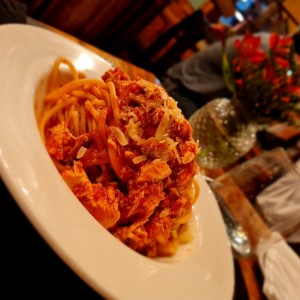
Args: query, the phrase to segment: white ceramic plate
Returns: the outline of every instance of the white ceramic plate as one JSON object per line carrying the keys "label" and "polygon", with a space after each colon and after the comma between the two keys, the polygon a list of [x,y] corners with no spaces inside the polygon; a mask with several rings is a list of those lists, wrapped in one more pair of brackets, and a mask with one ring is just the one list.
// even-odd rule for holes
{"label": "white ceramic plate", "polygon": [[1,113],[0,124],[0,166],[1,176],[22,211],[40,234],[64,262],[91,287],[104,297],[118,299],[187,299],[226,300],[232,298],[234,283],[233,258],[220,212],[216,202],[207,184],[201,176],[197,176],[201,189],[201,194],[195,206],[191,225],[194,237],[193,242],[180,248],[177,254],[172,258],[152,259],[143,256],[130,249],[117,240],[98,223],[77,200],[60,176],[49,157],[41,141],[36,124],[34,109],[34,100],[38,86],[42,87],[54,61],[57,56],[64,56],[75,62],[76,67],[92,77],[98,77],[110,67],[107,61],[65,38],[44,29],[28,25],[9,24],[0,26],[0,109]]}

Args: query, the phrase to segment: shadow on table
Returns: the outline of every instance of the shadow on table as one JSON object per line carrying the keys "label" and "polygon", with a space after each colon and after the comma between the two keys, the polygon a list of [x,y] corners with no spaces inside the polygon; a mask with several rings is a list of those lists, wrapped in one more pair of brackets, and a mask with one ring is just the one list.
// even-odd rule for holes
{"label": "shadow on table", "polygon": [[103,299],[80,279],[54,252],[47,244],[30,223],[19,208],[1,180],[0,182],[0,229],[1,237],[0,260],[0,272],[3,277],[0,292],[0,298],[5,299],[8,294],[10,299],[17,298],[21,299],[27,296],[31,299],[43,299],[46,297],[52,299],[61,298],[72,299],[101,300]]}

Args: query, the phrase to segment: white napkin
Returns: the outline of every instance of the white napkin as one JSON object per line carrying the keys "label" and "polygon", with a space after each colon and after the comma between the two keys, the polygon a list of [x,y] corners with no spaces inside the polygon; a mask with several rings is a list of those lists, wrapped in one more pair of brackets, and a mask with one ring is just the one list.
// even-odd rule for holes
{"label": "white napkin", "polygon": [[273,232],[269,239],[260,241],[256,249],[256,254],[257,254],[260,266],[264,275],[263,291],[269,300],[295,300],[300,298],[300,260],[296,253],[292,250],[281,235],[277,232]]}
{"label": "white napkin", "polygon": [[[300,169],[300,160],[298,160],[290,171],[262,191],[256,198],[256,207],[270,227],[274,231],[278,231],[285,237],[288,242],[300,242]],[[300,293],[299,298],[300,300]]]}

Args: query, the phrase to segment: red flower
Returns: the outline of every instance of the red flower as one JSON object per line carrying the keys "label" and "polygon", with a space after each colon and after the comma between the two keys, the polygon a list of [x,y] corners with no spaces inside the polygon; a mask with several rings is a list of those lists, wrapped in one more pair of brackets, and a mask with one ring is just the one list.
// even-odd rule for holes
{"label": "red flower", "polygon": [[269,51],[266,52],[261,49],[261,41],[260,37],[247,32],[242,39],[235,39],[234,44],[237,54],[233,62],[233,69],[225,74],[231,74],[230,81],[234,80],[235,89],[231,89],[236,93],[238,99],[246,105],[249,115],[258,122],[267,122],[274,118],[278,118],[282,121],[286,121],[285,112],[290,111],[300,112],[296,105],[300,102],[300,66],[294,63],[292,54],[292,39],[289,37],[282,37],[276,33],[270,35],[269,44]]}
{"label": "red flower", "polygon": [[283,97],[281,98],[283,102],[288,103],[289,103],[291,99],[288,97]]}
{"label": "red flower", "polygon": [[242,64],[244,64],[243,61],[247,60],[254,64],[260,64],[265,60],[266,56],[265,52],[260,49],[261,41],[260,37],[252,35],[251,33],[246,33],[243,38],[242,40],[236,39],[234,42],[234,47],[236,48],[238,57],[241,61]]}
{"label": "red flower", "polygon": [[228,35],[228,33],[230,29],[231,28],[227,25],[219,23],[215,23],[217,24],[211,24],[210,28],[213,36],[218,40],[224,43]]}
{"label": "red flower", "polygon": [[242,79],[238,79],[235,81],[237,85],[241,87],[243,84],[243,80]]}
{"label": "red flower", "polygon": [[298,86],[291,86],[289,87],[290,93],[291,93],[299,97],[300,95],[300,87]]}
{"label": "red flower", "polygon": [[275,57],[275,60],[278,65],[282,68],[288,68],[289,66],[289,61],[280,57]]}
{"label": "red flower", "polygon": [[276,33],[272,33],[274,34],[271,34],[269,41],[269,45],[271,50],[275,50],[278,44],[280,38],[278,34]]}
{"label": "red flower", "polygon": [[275,78],[276,74],[273,68],[271,67],[273,66],[268,65],[264,68],[263,73],[263,78],[265,79],[269,79],[267,80],[271,81]]}
{"label": "red flower", "polygon": [[286,57],[288,56],[291,49],[291,44],[292,46],[293,41],[291,37],[280,37],[279,34],[275,33],[274,33],[270,35],[269,44],[271,52],[275,55],[278,55],[282,57]]}
{"label": "red flower", "polygon": [[274,51],[279,47],[282,48],[290,48],[290,47],[292,43],[292,38],[290,37],[280,37],[278,33],[272,33],[269,40],[269,45],[271,50]]}

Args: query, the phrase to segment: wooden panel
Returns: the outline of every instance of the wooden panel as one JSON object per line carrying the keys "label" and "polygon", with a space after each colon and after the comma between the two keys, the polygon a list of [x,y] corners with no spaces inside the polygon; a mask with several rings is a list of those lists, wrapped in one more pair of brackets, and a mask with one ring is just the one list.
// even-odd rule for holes
{"label": "wooden panel", "polygon": [[221,14],[225,16],[225,17],[229,17],[233,15],[234,15],[235,11],[234,0],[226,0],[228,1],[220,0],[211,0],[218,9],[220,10]]}
{"label": "wooden panel", "polygon": [[194,10],[189,4],[188,0],[175,0],[177,1],[172,1],[146,26],[136,38],[135,41],[138,47],[142,49],[146,49],[157,39],[165,32],[173,26],[194,12]]}
{"label": "wooden panel", "polygon": [[209,28],[201,9],[194,11],[166,30],[147,47],[141,49],[139,56],[136,55],[138,47],[136,45],[132,45],[131,49],[127,49],[129,54],[134,58],[134,63],[135,63],[153,72],[157,75],[161,75],[173,64],[182,60],[182,55],[189,50],[197,51],[196,45],[200,40],[209,39]]}
{"label": "wooden panel", "polygon": [[47,24],[55,27],[113,53],[117,53],[120,48],[127,44],[158,14],[169,3],[173,0],[146,0],[142,1],[130,0],[123,1],[115,0],[83,0],[85,1],[71,0],[66,1],[60,0],[54,0],[50,1],[44,0],[23,0],[22,2],[26,3],[28,7],[28,14],[32,17]]}

